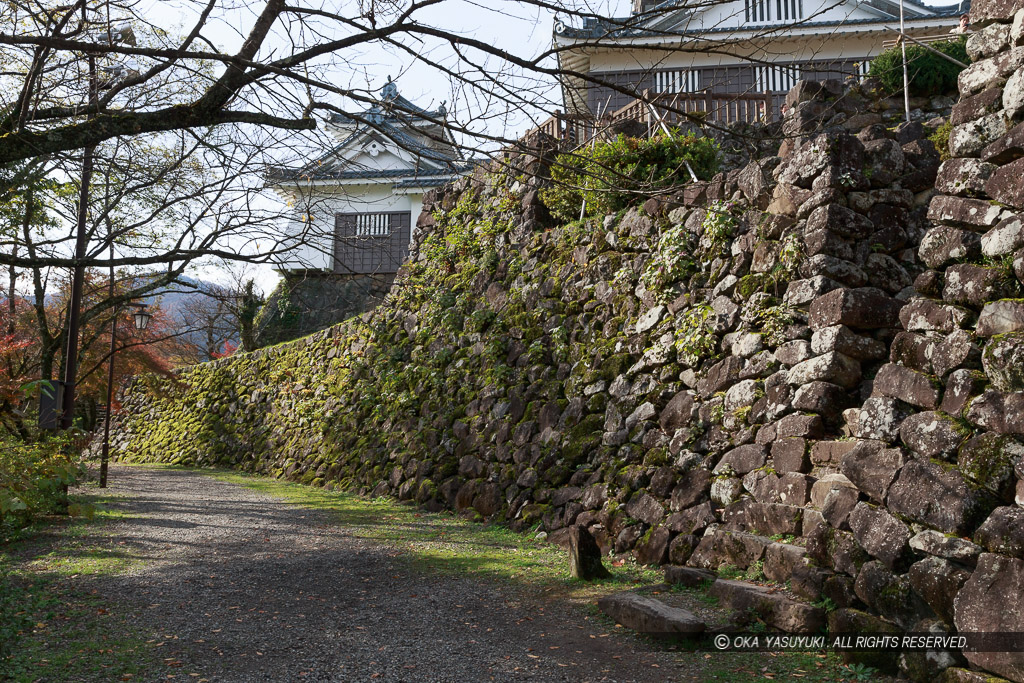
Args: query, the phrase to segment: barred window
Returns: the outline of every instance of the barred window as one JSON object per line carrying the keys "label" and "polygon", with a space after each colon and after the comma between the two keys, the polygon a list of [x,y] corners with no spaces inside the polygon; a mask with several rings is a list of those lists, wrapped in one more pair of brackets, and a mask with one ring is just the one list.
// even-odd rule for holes
{"label": "barred window", "polygon": [[758,66],[755,70],[755,89],[759,92],[788,92],[800,78],[800,67],[793,65],[785,66]]}
{"label": "barred window", "polygon": [[655,91],[659,93],[691,93],[700,91],[700,72],[697,70],[668,70],[655,72]]}
{"label": "barred window", "polygon": [[797,21],[803,18],[803,0],[745,0],[744,7],[744,18],[747,23],[777,23]]}
{"label": "barred window", "polygon": [[373,214],[359,214],[355,216],[355,235],[358,237],[378,237],[391,235],[391,222],[392,214],[388,213],[375,213]]}

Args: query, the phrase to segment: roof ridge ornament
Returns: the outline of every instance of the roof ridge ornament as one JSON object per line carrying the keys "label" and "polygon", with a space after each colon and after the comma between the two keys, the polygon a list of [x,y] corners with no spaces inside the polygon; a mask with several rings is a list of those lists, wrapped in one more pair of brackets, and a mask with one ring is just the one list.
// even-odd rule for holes
{"label": "roof ridge ornament", "polygon": [[381,89],[381,97],[384,102],[394,102],[399,96],[399,92],[396,84],[389,75],[387,82]]}

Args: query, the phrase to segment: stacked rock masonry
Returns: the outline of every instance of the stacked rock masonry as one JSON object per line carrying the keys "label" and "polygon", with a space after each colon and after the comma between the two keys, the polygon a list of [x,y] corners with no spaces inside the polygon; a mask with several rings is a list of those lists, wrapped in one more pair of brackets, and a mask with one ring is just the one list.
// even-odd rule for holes
{"label": "stacked rock masonry", "polygon": [[[554,227],[541,200],[552,155],[510,153],[504,163],[427,196],[411,261],[378,309],[302,340],[187,369],[170,381],[142,378],[128,388],[116,424],[114,450],[123,459],[241,467],[307,483],[413,500],[430,509],[454,509],[566,541],[574,524],[588,529],[604,552],[631,553],[641,562],[691,566],[679,576],[731,566],[789,586],[785,596],[719,579],[713,588],[723,599],[771,605],[765,620],[780,629],[889,632],[1024,631],[1024,443],[1024,341],[1022,183],[1024,157],[1022,12],[1002,1],[971,10],[981,29],[969,42],[977,62],[961,76],[962,99],[952,112],[951,159],[942,163],[921,122],[885,127],[879,102],[835,82],[801,83],[788,95],[781,152],[601,220]],[[1024,682],[1024,657],[1001,653],[922,654],[891,661],[914,680],[975,680],[968,666]]]}

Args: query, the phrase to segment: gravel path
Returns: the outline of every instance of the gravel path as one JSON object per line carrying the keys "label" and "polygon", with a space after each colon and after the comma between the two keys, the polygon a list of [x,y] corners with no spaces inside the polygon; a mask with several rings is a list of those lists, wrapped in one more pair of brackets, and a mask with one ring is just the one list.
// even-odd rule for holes
{"label": "gravel path", "polygon": [[522,588],[470,578],[412,570],[398,557],[400,549],[356,537],[330,520],[325,513],[298,508],[252,490],[188,471],[114,467],[111,472],[112,489],[123,495],[113,504],[129,513],[129,519],[117,523],[112,541],[143,560],[125,575],[89,578],[93,589],[118,597],[118,609],[127,610],[144,635],[160,641],[159,656],[170,668],[152,675],[155,681],[174,673],[178,680],[243,681],[597,681],[642,681],[691,680],[695,674],[672,653],[656,649],[591,617],[580,607],[562,600],[527,594]]}

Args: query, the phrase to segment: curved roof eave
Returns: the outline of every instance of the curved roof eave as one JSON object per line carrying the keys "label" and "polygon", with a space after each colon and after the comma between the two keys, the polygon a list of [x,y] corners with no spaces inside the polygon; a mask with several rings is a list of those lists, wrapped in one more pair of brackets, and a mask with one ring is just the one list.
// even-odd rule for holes
{"label": "curved roof eave", "polygon": [[[781,28],[786,28],[785,38],[819,35],[822,28],[832,28],[837,33],[852,34],[890,30],[885,27],[893,19],[864,19],[854,20],[803,23],[795,26],[760,26],[752,30],[740,30],[734,27],[716,28],[690,32],[652,34],[648,32],[637,32],[627,36],[616,36],[610,35],[598,36],[590,35],[572,39],[564,34],[557,36],[556,45],[565,48],[600,48],[613,44],[617,47],[652,45],[663,45],[674,40],[687,41],[688,46],[692,46],[694,41],[711,43],[729,40],[770,39],[783,37],[777,32],[764,36],[765,31]],[[905,19],[906,24],[912,27],[953,27],[959,19],[954,15],[937,15]]]}

